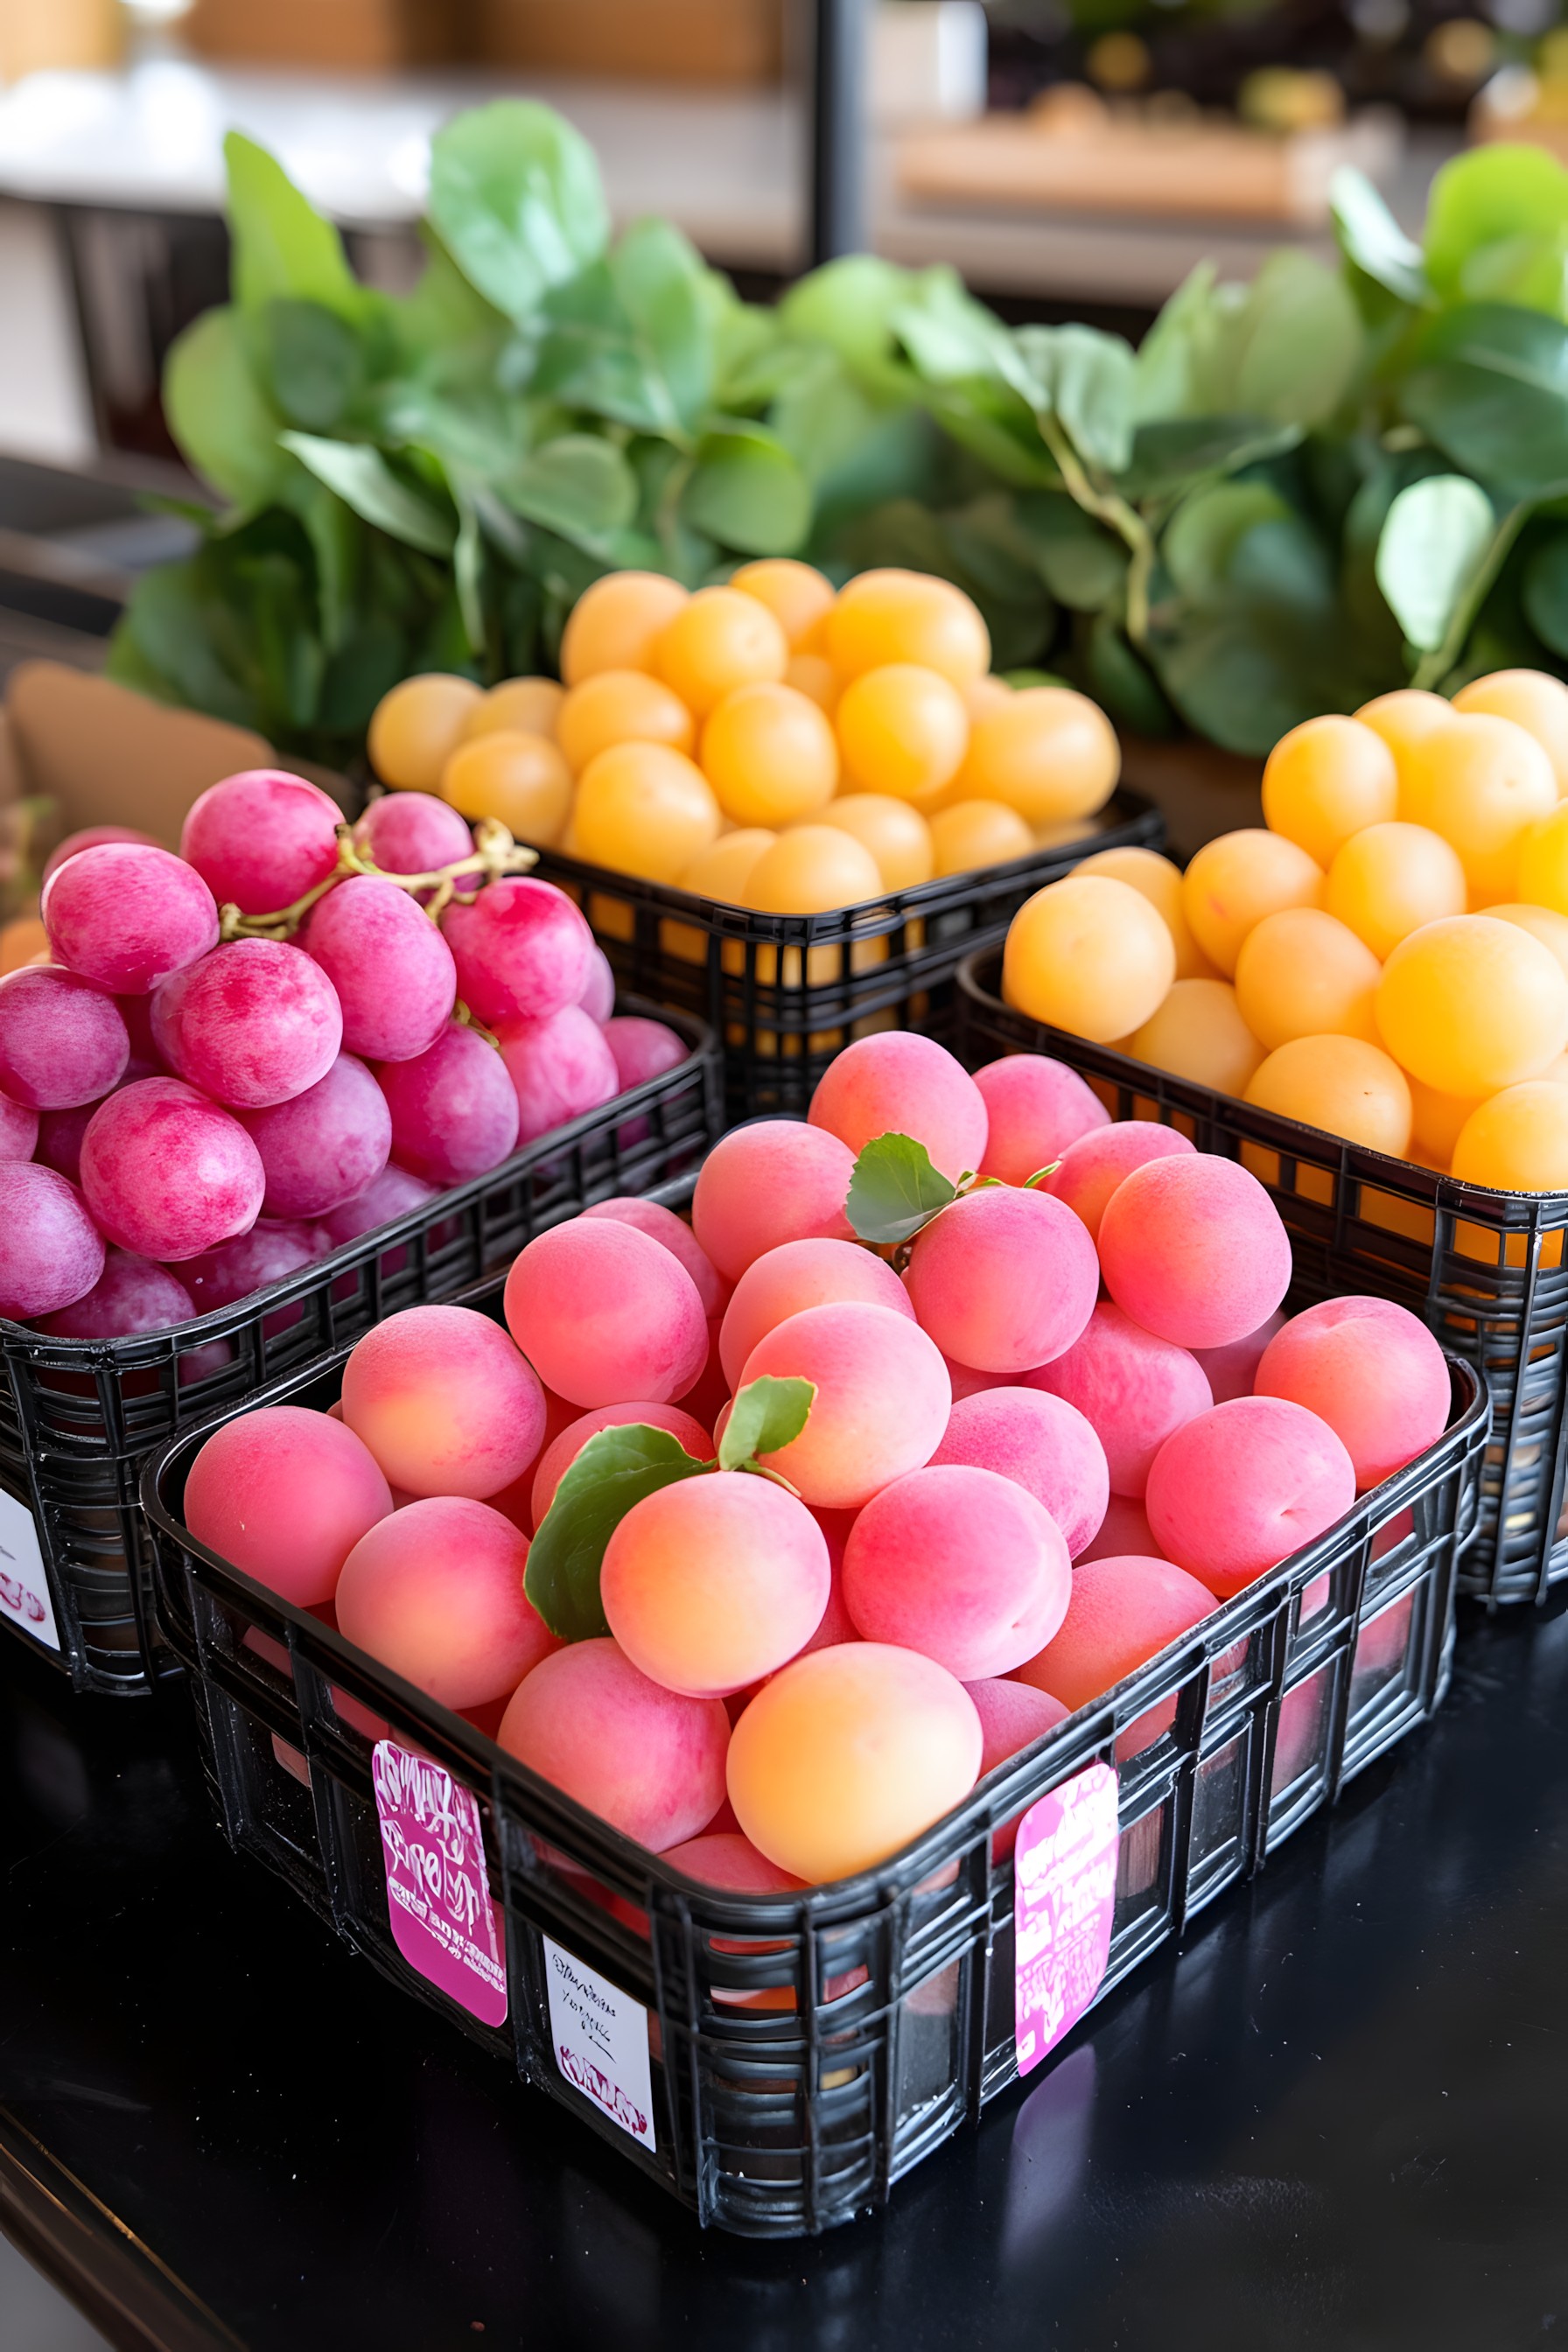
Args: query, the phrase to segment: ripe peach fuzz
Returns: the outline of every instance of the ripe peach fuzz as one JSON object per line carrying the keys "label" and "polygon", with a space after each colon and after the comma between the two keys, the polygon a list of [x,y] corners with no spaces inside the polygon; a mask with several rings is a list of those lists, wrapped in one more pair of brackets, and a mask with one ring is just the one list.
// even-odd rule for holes
{"label": "ripe peach fuzz", "polygon": [[1098,1534],[1075,1560],[1075,1570],[1093,1560],[1124,1557],[1156,1558],[1160,1556],[1142,1500],[1111,1493],[1104,1519]]}
{"label": "ripe peach fuzz", "polygon": [[747,1358],[763,1337],[792,1316],[816,1306],[858,1300],[883,1306],[913,1320],[915,1313],[905,1286],[888,1264],[861,1244],[809,1237],[780,1245],[752,1263],[736,1286],[723,1317],[719,1343],[723,1374],[731,1391],[738,1387]]}
{"label": "ripe peach fuzz", "polygon": [[461,1496],[482,1500],[510,1485],[534,1460],[542,1441],[546,1411],[539,1380],[498,1324],[472,1309],[426,1304],[397,1313],[361,1339],[344,1364],[342,1387],[342,1419],[375,1456],[391,1485],[416,1496]]}
{"label": "ripe peach fuzz", "polygon": [[536,1533],[547,1514],[563,1476],[591,1437],[606,1428],[645,1425],[669,1432],[694,1460],[705,1462],[714,1459],[714,1444],[706,1429],[689,1412],[675,1405],[637,1402],[602,1407],[582,1415],[559,1433],[542,1455],[533,1475],[530,1502],[531,1523]]}
{"label": "ripe peach fuzz", "polygon": [[[984,1780],[997,1766],[1054,1728],[1069,1712],[1064,1704],[1048,1694],[1015,1679],[995,1678],[977,1680],[965,1685],[981,1720],[984,1742],[979,1778]],[[992,1864],[1005,1860],[1015,1850],[1020,1816],[1003,1824],[992,1836]]]}
{"label": "ripe peach fuzz", "polygon": [[731,1739],[727,1770],[729,1795],[743,1834],[775,1864],[811,1883],[821,1883],[871,1868],[919,1836],[967,1794],[978,1775],[984,1743],[978,1712],[960,1681],[933,1661],[906,1648],[863,1642],[814,1652],[791,1663],[768,1682],[742,1714]]}
{"label": "ripe peach fuzz", "polygon": [[1442,1350],[1426,1327],[1399,1305],[1374,1297],[1340,1297],[1320,1303],[1288,1322],[1268,1345],[1255,1378],[1255,1395],[1287,1399],[1314,1413],[1339,1435],[1349,1452],[1361,1492],[1378,1484],[1442,1436],[1451,1406],[1450,1381]]}
{"label": "ripe peach fuzz", "polygon": [[1102,1275],[1112,1297],[1135,1322],[1180,1347],[1217,1347],[1255,1328],[1280,1304],[1291,1277],[1290,1244],[1283,1224],[1263,1185],[1237,1162],[1195,1152],[1152,1162],[1126,1177],[1102,1215],[1098,1244]]}
{"label": "ripe peach fuzz", "polygon": [[636,1399],[667,1403],[685,1392],[700,1376],[707,1358],[708,1328],[697,1286],[679,1259],[647,1234],[617,1221],[577,1219],[538,1234],[515,1259],[505,1287],[504,1309],[512,1336],[548,1387],[585,1409]]}
{"label": "ripe peach fuzz", "polygon": [[523,1591],[529,1541],[500,1511],[468,1498],[438,1496],[408,1503],[368,1531],[346,1560],[334,1597],[338,1630],[350,1641],[446,1706],[468,1709],[505,1696],[557,1643]]}
{"label": "ripe peach fuzz", "polygon": [[1035,1496],[1059,1528],[1070,1558],[1076,1558],[1094,1538],[1104,1517],[1110,1491],[1106,1453],[1095,1430],[1079,1410],[1061,1397],[1033,1387],[998,1387],[955,1401],[942,1440],[931,1465],[961,1465],[984,1469],[1013,1480]]}
{"label": "ripe peach fuzz", "polygon": [[646,1496],[620,1519],[605,1549],[601,1574],[602,1601],[611,1633],[633,1664],[664,1687],[698,1697],[727,1696],[777,1670],[803,1649],[821,1622],[831,1590],[828,1547],[811,1510],[773,1482],[735,1471],[674,1483]]}
{"label": "ripe peach fuzz", "polygon": [[1144,1501],[1151,1525],[1163,1552],[1222,1597],[1228,1597],[1321,1534],[1351,1507],[1357,1488],[1354,1466],[1342,1438],[1313,1412],[1279,1397],[1258,1395],[1232,1400],[1189,1423],[1168,1440],[1152,1467]]}
{"label": "ripe peach fuzz", "polygon": [[635,1196],[616,1196],[593,1204],[580,1213],[588,1219],[607,1219],[637,1228],[673,1255],[685,1268],[698,1290],[705,1318],[710,1320],[721,1315],[727,1303],[728,1288],[684,1219],[658,1202]]}
{"label": "ripe peach fuzz", "polygon": [[905,1133],[923,1144],[934,1166],[952,1181],[979,1168],[987,1142],[988,1114],[979,1088],[953,1056],[935,1042],[909,1030],[883,1032],[851,1043],[830,1062],[813,1096],[807,1118],[813,1127],[832,1132],[856,1155],[871,1140],[888,1133]]}
{"label": "ripe peach fuzz", "polygon": [[1073,1211],[1041,1192],[994,1186],[976,1190],[951,1204],[917,1235],[905,1278],[917,1319],[944,1354],[975,1369],[1017,1375],[1053,1360],[1072,1345],[1090,1318],[1100,1285],[1094,1243]]}
{"label": "ripe peach fuzz", "polygon": [[1020,1053],[1005,1055],[973,1073],[974,1083],[985,1103],[988,1118],[987,1141],[977,1172],[1013,1185],[1025,1184],[1082,1137],[1109,1124],[1110,1114],[1085,1081],[1068,1066],[1044,1055]]}
{"label": "ripe peach fuzz", "polygon": [[[1214,1612],[1214,1594],[1180,1567],[1163,1559],[1129,1556],[1082,1563],[1075,1570],[1068,1610],[1055,1640],[1020,1669],[1016,1679],[1047,1692],[1073,1712],[1101,1696]],[[1174,1719],[1176,1701],[1173,1698],[1145,1711],[1119,1737],[1117,1757],[1123,1762],[1162,1736]]]}
{"label": "ripe peach fuzz", "polygon": [[1029,1384],[1067,1401],[1081,1413],[1099,1436],[1106,1454],[1110,1486],[1116,1494],[1142,1496],[1152,1461],[1168,1436],[1211,1406],[1212,1400],[1206,1378],[1192,1354],[1142,1328],[1114,1304],[1098,1304],[1081,1338],[1064,1356],[1029,1374]]}
{"label": "ripe peach fuzz", "polygon": [[1279,1309],[1252,1332],[1220,1347],[1192,1351],[1206,1376],[1216,1405],[1237,1396],[1252,1394],[1258,1366],[1267,1347],[1288,1318]]}
{"label": "ripe peach fuzz", "polygon": [[843,1210],[854,1168],[854,1154],[842,1140],[819,1128],[783,1119],[758,1121],[734,1129],[714,1145],[698,1176],[691,1209],[693,1232],[721,1276],[736,1282],[752,1262],[781,1244],[805,1237],[854,1240]]}
{"label": "ripe peach fuzz", "polygon": [[926,1465],[941,1442],[951,1411],[951,1387],[941,1352],[918,1325],[885,1307],[857,1301],[813,1307],[786,1319],[757,1343],[742,1370],[742,1387],[764,1375],[810,1380],[817,1390],[805,1427],[790,1444],[763,1458],[764,1466],[780,1472],[812,1507],[858,1509],[891,1481]]}
{"label": "ripe peach fuzz", "polygon": [[1183,1132],[1152,1121],[1127,1120],[1099,1127],[1067,1148],[1060,1156],[1060,1166],[1044,1181],[1044,1189],[1073,1211],[1092,1237],[1097,1237],[1104,1210],[1114,1192],[1131,1171],[1154,1160],[1192,1152],[1195,1148]]}
{"label": "ripe peach fuzz", "polygon": [[388,1483],[362,1439],[328,1415],[290,1405],[256,1409],[224,1424],[201,1447],[187,1476],[184,1501],[185,1524],[199,1541],[296,1605],[310,1608],[331,1600],[344,1561],[360,1538],[394,1509]]}
{"label": "ripe peach fuzz", "polygon": [[612,1640],[601,1638],[570,1643],[545,1659],[519,1685],[499,1730],[499,1744],[520,1761],[628,1837],[658,1853],[695,1838],[712,1820],[723,1801],[730,1725],[720,1699],[690,1697],[664,1689],[638,1671]]}
{"label": "ripe peach fuzz", "polygon": [[993,1471],[956,1465],[922,1468],[886,1487],[859,1511],[846,1544],[843,1597],[851,1618],[863,1638],[913,1649],[946,1666],[963,1681],[1004,1675],[1034,1654],[1051,1636],[1066,1611],[1072,1573],[1066,1544],[1054,1519],[1028,1490]]}

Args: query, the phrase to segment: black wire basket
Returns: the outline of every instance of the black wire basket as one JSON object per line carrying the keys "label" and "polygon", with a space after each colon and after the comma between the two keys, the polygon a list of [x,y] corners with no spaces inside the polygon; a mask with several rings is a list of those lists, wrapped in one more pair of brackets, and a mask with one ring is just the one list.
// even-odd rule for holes
{"label": "black wire basket", "polygon": [[[107,1341],[64,1340],[0,1318],[0,1345],[7,1377],[0,1386],[0,1622],[65,1670],[79,1691],[138,1696],[174,1665],[148,1607],[149,1553],[138,1495],[138,1470],[149,1450],[353,1339],[396,1309],[451,1297],[510,1260],[534,1234],[601,1199],[687,1185],[722,1124],[718,1049],[705,1025],[684,1015],[663,1014],[691,1046],[689,1059],[530,1144],[500,1165],[244,1299],[160,1333]],[[619,1009],[652,1014],[658,1008],[629,999]]]}
{"label": "black wire basket", "polygon": [[1123,790],[1076,840],[1004,865],[975,869],[822,915],[778,916],[748,912],[548,850],[541,850],[535,873],[567,891],[582,906],[622,988],[705,1020],[722,1042],[727,1113],[731,1121],[763,1114],[804,1114],[826,1065],[844,1045],[873,1031],[903,1025],[950,1040],[955,1022],[955,971],[966,953],[1001,941],[1013,917],[1029,897],[1100,849],[1123,845],[1163,846],[1164,820],[1142,796]]}
{"label": "black wire basket", "polygon": [[961,972],[958,1053],[972,1070],[1006,1053],[1040,1052],[1066,1063],[1089,1080],[1117,1118],[1155,1118],[1186,1131],[1199,1150],[1238,1159],[1265,1182],[1292,1239],[1296,1304],[1356,1292],[1391,1298],[1422,1317],[1445,1348],[1470,1361],[1487,1379],[1493,1412],[1476,1540],[1466,1555],[1460,1591],[1493,1603],[1541,1601],[1568,1572],[1568,1527],[1564,1523],[1565,1412],[1568,1409],[1568,1193],[1510,1193],[1465,1184],[1414,1163],[1368,1150],[1037,1022],[1002,1002],[1000,953],[973,956]]}
{"label": "black wire basket", "polygon": [[[176,1436],[143,1472],[160,1619],[189,1672],[215,1811],[232,1846],[257,1855],[381,1971],[563,2104],[710,2224],[743,2235],[787,2238],[822,2231],[886,2201],[893,2183],[1021,2076],[1012,1835],[1030,1810],[1092,1791],[1101,1808],[1100,1977],[1085,1982],[1083,2007],[1100,1999],[1437,1706],[1450,1675],[1457,1559],[1472,1527],[1488,1407],[1470,1367],[1452,1361],[1453,1418],[1440,1443],[1357,1503],[1331,1530],[1264,1576],[1125,1681],[993,1771],[957,1809],[879,1868],[796,1895],[744,1896],[698,1885],[531,1772],[478,1730],[200,1545],[182,1522],[186,1475],[213,1423]],[[432,1822],[467,1821],[472,1935],[489,1935],[481,1993],[456,1999],[405,1956],[402,1832],[384,1819],[388,1765],[426,1783]],[[342,1358],[273,1385],[257,1402],[331,1403]],[[604,2063],[585,2063],[572,1994],[593,2005]],[[465,1301],[499,1316],[498,1287],[484,1286]],[[1027,2061],[1067,2054],[1069,2032]]]}

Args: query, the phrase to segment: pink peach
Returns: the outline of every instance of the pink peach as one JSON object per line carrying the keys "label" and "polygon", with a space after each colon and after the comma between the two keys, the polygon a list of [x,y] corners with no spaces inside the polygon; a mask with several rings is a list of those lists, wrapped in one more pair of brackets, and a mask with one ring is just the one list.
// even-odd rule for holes
{"label": "pink peach", "polygon": [[1058,1527],[1070,1557],[1076,1558],[1093,1538],[1104,1517],[1110,1492],[1106,1453],[1093,1426],[1072,1402],[1033,1387],[998,1387],[955,1401],[943,1438],[932,1458],[932,1465],[966,1465],[1005,1475],[1032,1493]]}
{"label": "pink peach", "polygon": [[1055,1521],[1029,1491],[992,1471],[958,1465],[920,1469],[883,1489],[859,1512],[846,1546],[843,1595],[851,1618],[864,1639],[921,1651],[965,1682],[1004,1675],[1033,1655],[1049,1640],[1067,1610],[1072,1578],[1068,1549]]}
{"label": "pink peach", "polygon": [[1297,1403],[1268,1395],[1236,1399],[1198,1416],[1167,1440],[1151,1469],[1145,1500],[1151,1526],[1165,1555],[1226,1598],[1321,1534],[1350,1508],[1355,1495],[1355,1469],[1342,1439],[1318,1415]]}
{"label": "pink peach", "polygon": [[1021,1185],[1061,1156],[1081,1137],[1108,1125],[1110,1114],[1082,1077],[1064,1065],[1040,1055],[1014,1053],[975,1070],[973,1078],[985,1103],[988,1116],[987,1143],[978,1171],[1011,1185]]}
{"label": "pink peach", "polygon": [[735,1387],[752,1348],[770,1331],[795,1314],[820,1305],[858,1300],[883,1306],[913,1320],[915,1313],[905,1286],[889,1265],[864,1246],[837,1240],[809,1237],[784,1244],[752,1261],[739,1279],[724,1314],[720,1334],[721,1361],[726,1380]]}
{"label": "pink peach", "polygon": [[1063,1355],[1028,1376],[1028,1384],[1064,1399],[1085,1417],[1103,1444],[1112,1492],[1142,1496],[1152,1461],[1166,1439],[1212,1403],[1207,1380],[1191,1353],[1145,1330],[1114,1304],[1100,1303],[1079,1340]]}
{"label": "pink peach", "polygon": [[1044,1189],[1073,1210],[1092,1235],[1098,1237],[1101,1218],[1111,1195],[1132,1171],[1159,1159],[1193,1153],[1194,1146],[1181,1131],[1154,1122],[1134,1120],[1107,1125],[1083,1136],[1062,1153],[1059,1166],[1044,1180]]}
{"label": "pink peach", "polygon": [[500,1726],[498,1743],[523,1764],[628,1837],[658,1853],[694,1839],[712,1821],[724,1798],[730,1722],[721,1699],[693,1698],[664,1689],[638,1671],[610,1639],[595,1639],[570,1644],[546,1658],[520,1684]]}

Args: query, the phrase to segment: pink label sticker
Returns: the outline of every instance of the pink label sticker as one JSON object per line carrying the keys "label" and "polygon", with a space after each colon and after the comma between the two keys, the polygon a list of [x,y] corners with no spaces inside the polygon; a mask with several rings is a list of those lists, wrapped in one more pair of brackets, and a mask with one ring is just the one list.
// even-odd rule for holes
{"label": "pink label sticker", "polygon": [[478,1801],[432,1759],[383,1739],[373,1749],[373,1780],[382,1834],[390,1922],[394,1939],[409,1966],[486,2024],[500,2025],[508,2014],[507,1979],[499,1911],[489,1895]]}
{"label": "pink label sticker", "polygon": [[1019,1822],[1015,1854],[1016,2046],[1020,2075],[1039,2063],[1092,2004],[1108,1964],[1114,1907],[1118,1853],[1118,1791],[1115,1773],[1103,1763],[1095,1763],[1036,1802]]}

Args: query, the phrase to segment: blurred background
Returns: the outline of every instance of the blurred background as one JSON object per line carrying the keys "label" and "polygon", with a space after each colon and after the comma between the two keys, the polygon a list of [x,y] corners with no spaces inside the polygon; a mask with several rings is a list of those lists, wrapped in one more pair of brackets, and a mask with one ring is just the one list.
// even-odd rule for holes
{"label": "blurred background", "polygon": [[841,91],[837,236],[906,263],[950,262],[1009,319],[1083,319],[1136,335],[1199,259],[1244,280],[1281,241],[1330,254],[1327,188],[1337,164],[1352,161],[1379,184],[1403,225],[1417,230],[1433,172],[1466,142],[1505,135],[1568,149],[1568,37],[1553,0],[0,0],[0,660],[43,650],[91,663],[136,571],[182,548],[190,526],[138,493],[191,494],[159,406],[160,362],[178,330],[226,293],[221,138],[236,125],[269,146],[310,195],[342,225],[361,275],[393,290],[413,282],[431,132],[459,108],[497,91],[526,91],[555,104],[595,145],[617,221],[666,213],[750,295],[765,297],[837,241],[813,198],[813,59],[820,37],[860,45],[863,70]]}

